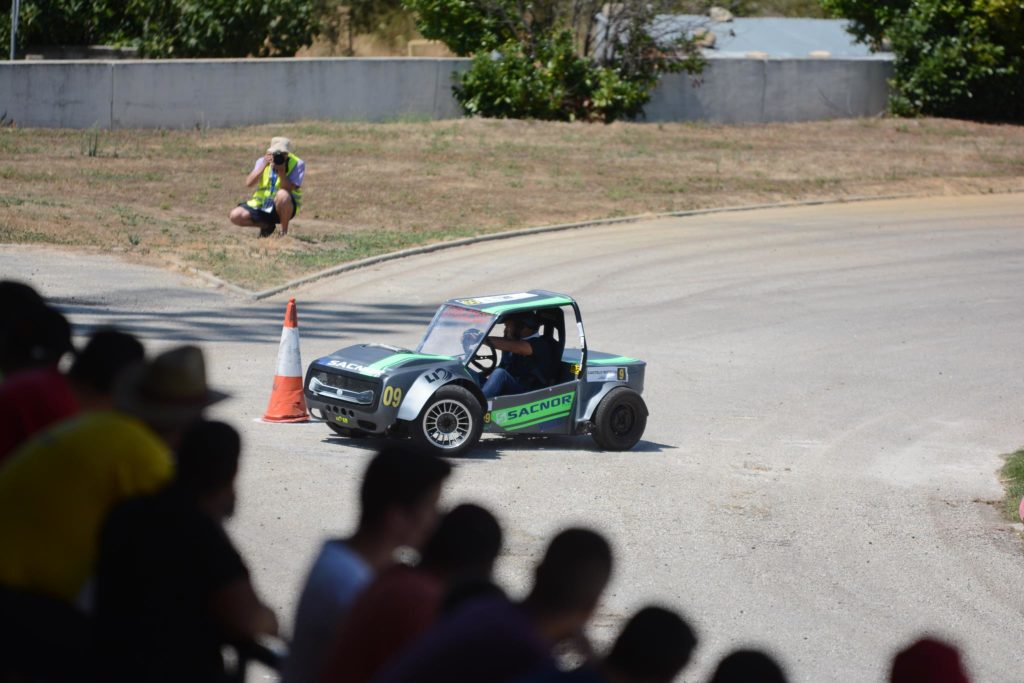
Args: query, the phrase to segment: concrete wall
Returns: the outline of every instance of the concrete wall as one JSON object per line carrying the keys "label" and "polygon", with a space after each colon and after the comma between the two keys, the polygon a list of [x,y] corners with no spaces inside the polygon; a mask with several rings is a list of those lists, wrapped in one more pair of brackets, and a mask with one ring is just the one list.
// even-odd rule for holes
{"label": "concrete wall", "polygon": [[[311,119],[379,121],[411,116],[439,119],[460,117],[461,111],[451,94],[452,72],[469,68],[467,59],[316,59],[30,62],[0,63],[0,111],[22,126],[84,128],[165,128],[218,127]],[[664,77],[646,110],[648,121],[703,120],[722,122],[789,121],[876,115],[885,109],[891,62],[877,60],[751,59],[713,59],[695,87],[692,78],[681,73]]]}
{"label": "concrete wall", "polygon": [[724,58],[711,60],[697,79],[685,74],[671,74],[664,76],[645,110],[647,121],[704,120],[723,123],[798,121],[874,116],[885,111],[889,93],[887,81],[892,75],[892,61],[880,59],[841,60],[837,59],[781,59]]}

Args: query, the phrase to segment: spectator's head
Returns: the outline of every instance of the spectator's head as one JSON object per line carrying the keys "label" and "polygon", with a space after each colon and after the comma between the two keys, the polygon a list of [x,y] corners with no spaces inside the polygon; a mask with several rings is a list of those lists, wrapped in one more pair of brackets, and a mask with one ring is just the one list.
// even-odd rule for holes
{"label": "spectator's head", "polygon": [[578,634],[590,618],[611,575],[612,567],[612,553],[608,542],[597,532],[580,528],[570,528],[559,533],[550,543],[543,558],[536,568],[534,584],[526,603],[529,610],[543,623],[542,628],[548,637],[556,642]]}
{"label": "spectator's head", "polygon": [[139,419],[160,435],[171,448],[176,448],[184,431],[201,416],[206,407],[228,396],[207,386],[205,364],[201,350],[194,346],[182,346],[163,352],[148,362],[126,370],[115,385],[115,408]]}
{"label": "spectator's head", "polygon": [[471,504],[461,504],[442,516],[434,532],[424,547],[420,566],[427,570],[436,572],[452,582],[473,578],[490,578],[494,563],[501,549],[502,535],[499,523],[491,513],[482,507]]}
{"label": "spectator's head", "polygon": [[894,659],[890,679],[891,683],[968,683],[969,680],[963,668],[958,650],[945,642],[929,638],[924,638],[898,653]]}
{"label": "spectator's head", "polygon": [[755,650],[737,650],[724,658],[718,665],[710,683],[786,683],[787,679],[782,669],[768,654]]}
{"label": "spectator's head", "polygon": [[56,367],[64,354],[73,350],[70,326],[64,316],[55,309],[47,305],[34,289],[22,283],[3,280],[0,284],[0,299],[7,308],[7,314],[0,323],[0,372],[5,376],[16,371],[48,366]]}
{"label": "spectator's head", "polygon": [[67,375],[84,409],[108,409],[113,407],[113,391],[116,378],[125,369],[142,362],[144,358],[144,347],[134,335],[112,329],[101,329],[94,333],[85,347],[77,356]]}
{"label": "spectator's head", "polygon": [[365,472],[360,493],[361,511],[358,533],[384,536],[397,547],[404,546],[420,549],[437,523],[437,504],[440,497],[442,484],[451,472],[451,466],[445,461],[431,455],[416,453],[396,445],[384,449],[371,460]]}
{"label": "spectator's head", "polygon": [[184,433],[176,453],[176,472],[174,485],[178,491],[196,503],[216,519],[223,519],[233,515],[236,498],[234,483],[241,451],[240,436],[234,428],[222,422],[199,420],[191,425]]}
{"label": "spectator's head", "polygon": [[677,613],[655,606],[648,606],[636,613],[624,627],[602,665],[615,682],[643,683],[670,683],[688,663],[697,643],[697,638],[687,623]]}

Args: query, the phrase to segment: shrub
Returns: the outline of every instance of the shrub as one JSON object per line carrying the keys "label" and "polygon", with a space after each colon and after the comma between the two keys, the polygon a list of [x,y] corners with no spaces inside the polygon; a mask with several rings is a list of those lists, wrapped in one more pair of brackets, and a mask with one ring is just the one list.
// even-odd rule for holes
{"label": "shrub", "polygon": [[[324,12],[324,0],[278,0],[271,4],[259,0],[25,0],[21,7],[18,38],[19,48],[34,45],[74,45],[105,44],[138,48],[141,54],[148,57],[227,57],[293,55],[302,46],[310,44]],[[0,18],[0,41],[7,46],[10,40],[10,11]]]}
{"label": "shrub", "polygon": [[600,66],[576,54],[573,35],[568,30],[559,30],[540,39],[532,52],[528,52],[524,43],[510,40],[493,53],[477,54],[468,72],[463,75],[455,89],[456,97],[467,113],[495,118],[525,118],[572,121],[576,120],[609,122],[638,115],[646,102],[651,84],[648,80],[626,80],[613,68]]}
{"label": "shrub", "polygon": [[890,110],[897,115],[931,115],[994,120],[1024,120],[1024,3],[1019,0],[890,0],[883,2],[864,0],[824,0],[830,10],[853,20],[853,33],[862,41],[878,46],[887,41],[896,57]]}
{"label": "shrub", "polygon": [[443,41],[456,55],[474,55],[469,71],[456,77],[455,96],[468,114],[489,117],[597,121],[607,122],[640,116],[661,73],[681,71],[699,72],[705,64],[692,37],[686,34],[657,37],[650,35],[658,13],[666,9],[672,0],[634,0],[604,5],[614,14],[600,25],[596,17],[600,7],[598,0],[537,0],[528,4],[515,0],[405,0],[405,6],[417,13],[418,26],[423,36]]}

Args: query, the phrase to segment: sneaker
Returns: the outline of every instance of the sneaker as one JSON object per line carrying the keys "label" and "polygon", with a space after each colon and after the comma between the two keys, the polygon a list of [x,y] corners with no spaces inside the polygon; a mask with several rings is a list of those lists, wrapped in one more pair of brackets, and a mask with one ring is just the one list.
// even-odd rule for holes
{"label": "sneaker", "polygon": [[259,235],[260,238],[265,238],[269,237],[274,233],[276,228],[276,224],[266,224],[260,226],[260,230]]}

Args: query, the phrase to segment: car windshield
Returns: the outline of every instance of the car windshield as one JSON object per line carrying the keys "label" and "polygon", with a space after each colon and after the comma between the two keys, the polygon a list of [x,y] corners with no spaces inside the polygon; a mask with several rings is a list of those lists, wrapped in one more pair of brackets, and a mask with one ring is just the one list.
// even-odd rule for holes
{"label": "car windshield", "polygon": [[476,348],[493,323],[495,316],[484,312],[453,305],[445,305],[438,311],[427,330],[422,341],[417,349],[417,353],[444,355],[466,359]]}

